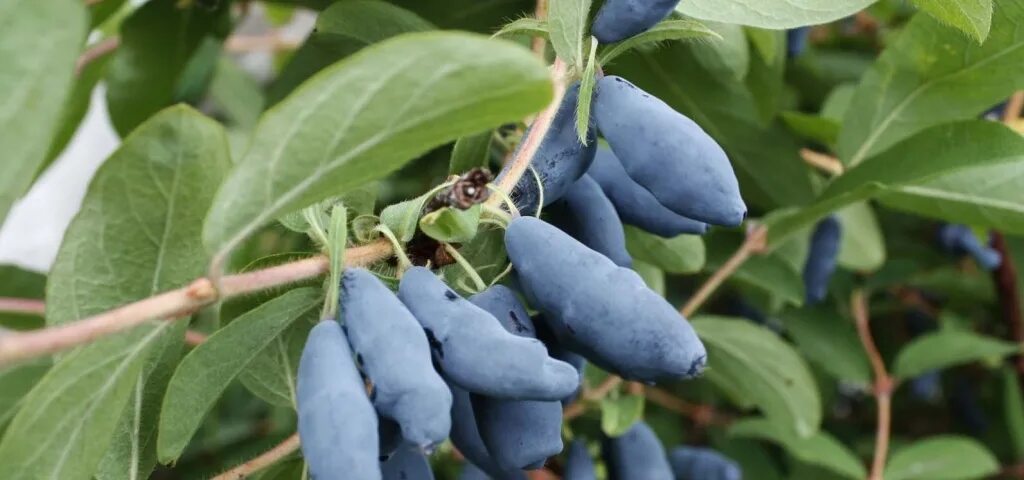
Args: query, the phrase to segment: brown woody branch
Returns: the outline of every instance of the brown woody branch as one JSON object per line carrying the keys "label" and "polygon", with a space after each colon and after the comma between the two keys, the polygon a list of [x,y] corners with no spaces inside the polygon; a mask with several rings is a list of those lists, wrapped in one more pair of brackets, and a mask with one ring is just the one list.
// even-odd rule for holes
{"label": "brown woody branch", "polygon": [[299,434],[295,433],[276,446],[259,456],[249,461],[231,469],[213,478],[213,480],[236,480],[243,479],[274,464],[295,452],[300,448],[300,441]]}
{"label": "brown woody branch", "polygon": [[858,334],[871,365],[874,373],[874,394],[878,408],[875,446],[872,464],[868,480],[881,480],[887,458],[890,437],[891,421],[891,399],[894,386],[894,380],[889,374],[872,335],[870,328],[867,296],[863,290],[855,289],[851,297],[851,308]]}
{"label": "brown woody branch", "polygon": [[45,312],[45,304],[42,300],[30,299],[0,297],[0,312],[14,313],[43,316]]}

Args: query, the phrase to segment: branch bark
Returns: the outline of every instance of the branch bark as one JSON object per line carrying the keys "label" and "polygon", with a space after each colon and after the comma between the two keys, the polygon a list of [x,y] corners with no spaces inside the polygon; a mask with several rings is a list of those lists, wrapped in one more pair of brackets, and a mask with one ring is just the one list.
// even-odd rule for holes
{"label": "branch bark", "polygon": [[42,316],[45,312],[45,304],[42,300],[15,298],[0,297],[0,312],[16,313]]}
{"label": "branch bark", "polygon": [[[1003,318],[1010,331],[1012,341],[1018,344],[1024,344],[1024,317],[1022,311],[1020,293],[1018,286],[1018,276],[1012,255],[1007,246],[1005,238],[1000,232],[992,231],[992,247],[999,252],[1002,257],[1002,261],[999,267],[991,273],[995,284]],[[1019,377],[1024,381],[1024,356],[1018,354],[1013,357],[1013,363]]]}
{"label": "branch bark", "polygon": [[851,297],[851,308],[860,340],[872,367],[874,375],[874,393],[878,411],[877,415],[876,440],[869,480],[883,480],[882,476],[887,459],[890,436],[891,422],[891,399],[894,386],[894,380],[889,374],[871,333],[870,328],[867,296],[863,290],[855,289]]}
{"label": "branch bark", "polygon": [[726,280],[754,254],[764,250],[767,242],[767,228],[761,225],[752,228],[748,233],[744,242],[740,247],[693,295],[679,312],[685,317],[691,317],[717,289]]}
{"label": "branch bark", "polygon": [[272,465],[298,450],[300,446],[300,441],[299,434],[295,433],[276,446],[259,456],[249,461],[223,473],[213,478],[213,480],[234,480],[243,479]]}

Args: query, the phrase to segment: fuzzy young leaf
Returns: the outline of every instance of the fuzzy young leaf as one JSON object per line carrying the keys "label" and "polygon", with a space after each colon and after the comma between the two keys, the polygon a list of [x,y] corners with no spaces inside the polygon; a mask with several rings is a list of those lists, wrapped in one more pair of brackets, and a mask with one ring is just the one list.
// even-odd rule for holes
{"label": "fuzzy young leaf", "polygon": [[838,154],[846,165],[856,165],[899,142],[929,127],[951,121],[973,117],[1001,101],[1011,92],[1024,87],[1024,29],[1019,28],[1019,19],[1024,18],[1024,0],[996,0],[996,10],[989,39],[981,47],[972,39],[924,14],[915,16],[863,77],[845,116],[838,143]]}
{"label": "fuzzy young leaf", "polygon": [[548,0],[547,24],[550,34],[551,43],[557,55],[570,66],[583,67],[585,60],[583,46],[587,22],[591,4],[591,0]]}
{"label": "fuzzy young leaf", "polygon": [[886,466],[883,477],[887,480],[963,480],[984,478],[999,471],[999,462],[986,447],[975,440],[968,437],[945,435],[921,440],[895,451]]}
{"label": "fuzzy young leaf", "polygon": [[607,64],[625,52],[638,47],[663,42],[696,39],[722,40],[722,36],[701,23],[691,19],[670,19],[661,22],[644,32],[620,42],[610,45],[602,50],[599,56],[599,63],[603,65]]}
{"label": "fuzzy young leaf", "polygon": [[668,273],[679,274],[685,274],[698,272],[705,266],[705,248],[703,238],[693,235],[681,235],[670,239],[666,239],[643,231],[638,228],[630,226],[624,226],[628,251],[633,258],[652,264]]}
{"label": "fuzzy young leaf", "polygon": [[675,10],[685,15],[705,20],[773,29],[784,29],[830,22],[854,14],[875,2],[877,0],[803,0],[799,1],[787,0],[703,0],[681,2]]}
{"label": "fuzzy young leaf", "polygon": [[480,222],[481,208],[478,204],[464,210],[446,207],[435,211],[423,216],[420,220],[419,225],[424,234],[438,241],[448,243],[462,243],[470,241],[475,237]]}
{"label": "fuzzy young leaf", "polygon": [[419,220],[426,204],[430,199],[433,196],[429,193],[413,199],[390,205],[382,210],[380,217],[380,223],[394,234],[400,242],[407,242],[411,240],[416,232]]}
{"label": "fuzzy young leaf", "polygon": [[401,35],[368,48],[318,73],[287,99],[263,116],[248,152],[222,186],[204,227],[204,239],[209,250],[226,253],[264,224],[280,214],[348,190],[385,175],[432,148],[466,134],[493,127],[537,111],[550,101],[552,86],[545,67],[527,50],[510,43],[450,31]]}
{"label": "fuzzy young leaf", "polygon": [[4,425],[17,411],[23,398],[49,369],[53,363],[48,359],[39,359],[34,361],[17,365],[4,370],[0,370],[0,426]]}
{"label": "fuzzy young leaf", "polygon": [[494,132],[491,130],[487,130],[477,134],[464,136],[459,138],[454,145],[449,164],[449,174],[456,175],[460,175],[476,167],[482,167],[486,168],[490,165],[491,147]]}
{"label": "fuzzy young leaf", "polygon": [[576,121],[576,127],[578,139],[583,145],[587,145],[588,141],[588,134],[591,130],[592,123],[591,118],[591,106],[594,97],[593,94],[597,79],[595,75],[596,63],[595,56],[598,44],[596,39],[591,37],[588,57],[580,83],[579,93],[577,98]]}
{"label": "fuzzy young leaf", "polygon": [[993,0],[914,0],[913,2],[917,7],[931,15],[941,22],[954,26],[970,36],[980,44],[984,42],[990,32],[993,12]]}
{"label": "fuzzy young leaf", "polygon": [[936,332],[920,336],[903,348],[896,359],[893,374],[898,378],[907,379],[928,371],[941,369],[952,366],[979,360],[996,359],[1019,352],[1021,348],[1014,344],[992,338],[979,335],[972,332],[947,328]]}
{"label": "fuzzy young leaf", "polygon": [[635,423],[643,418],[645,399],[642,395],[623,395],[616,398],[605,398],[600,402],[601,418],[601,429],[604,434],[612,438],[624,435]]}
{"label": "fuzzy young leaf", "polygon": [[548,39],[550,36],[550,25],[545,21],[530,17],[523,17],[506,24],[492,36],[497,37],[507,37],[517,35],[526,35]]}
{"label": "fuzzy young leaf", "polygon": [[744,320],[724,317],[703,316],[695,319],[691,323],[708,350],[709,368],[722,380],[726,381],[741,394],[748,398],[762,410],[770,422],[800,438],[810,437],[818,431],[822,415],[822,407],[816,384],[806,363],[791,346],[769,330]]}
{"label": "fuzzy young leaf", "polygon": [[0,143],[4,149],[0,162],[0,221],[2,223],[14,201],[25,193],[47,156],[50,143],[57,131],[74,72],[75,60],[85,35],[88,21],[82,1],[74,0],[44,1],[0,0],[0,66],[0,91],[4,92],[0,118]]}
{"label": "fuzzy young leaf", "polygon": [[859,459],[846,447],[831,435],[824,431],[819,431],[806,438],[801,438],[783,430],[768,420],[761,418],[747,418],[734,423],[729,430],[730,436],[742,438],[754,438],[769,441],[780,445],[792,456],[804,462],[824,468],[841,475],[846,478],[855,479],[864,478],[868,475]]}
{"label": "fuzzy young leaf", "polygon": [[322,295],[318,288],[298,288],[290,291],[240,316],[227,326],[217,331],[205,342],[194,349],[184,358],[172,377],[164,398],[160,421],[157,448],[160,461],[166,463],[176,460],[182,453],[209,410],[236,376],[247,366],[250,361],[272,342],[294,321],[318,307]]}

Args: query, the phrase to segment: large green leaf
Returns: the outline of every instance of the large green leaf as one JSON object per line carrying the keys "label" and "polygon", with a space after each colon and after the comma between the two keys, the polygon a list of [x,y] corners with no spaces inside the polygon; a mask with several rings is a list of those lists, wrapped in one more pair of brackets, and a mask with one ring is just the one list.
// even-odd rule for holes
{"label": "large green leaf", "polygon": [[51,360],[43,358],[28,362],[0,371],[0,426],[4,425],[17,411],[23,398],[49,369],[51,365]]}
{"label": "large green leaf", "polygon": [[979,43],[983,43],[987,37],[991,27],[993,11],[993,0],[914,0],[914,4],[940,21],[958,28],[970,36]]}
{"label": "large green leaf", "polygon": [[275,217],[381,177],[432,148],[467,134],[490,128],[539,110],[550,100],[552,87],[545,67],[530,51],[508,42],[453,32],[431,32],[403,35],[368,48],[320,72],[261,118],[248,151],[221,188],[205,224],[204,237],[208,249],[226,252]]}
{"label": "large green leaf", "polygon": [[729,434],[734,437],[745,438],[755,438],[778,444],[784,448],[790,455],[806,463],[824,468],[848,478],[857,479],[865,478],[867,473],[858,458],[845,446],[825,431],[819,431],[809,437],[801,438],[783,430],[768,420],[761,418],[747,418],[734,423],[729,430]]}
{"label": "large green leaf", "polygon": [[676,10],[683,14],[701,19],[773,29],[783,29],[830,22],[852,14],[875,2],[877,0],[701,0],[701,1],[681,1]]}
{"label": "large green leaf", "polygon": [[837,213],[842,225],[842,235],[838,260],[839,265],[851,270],[870,272],[881,268],[885,261],[886,255],[885,245],[880,226],[872,208],[867,202],[858,202],[841,209]]}
{"label": "large green leaf", "polygon": [[[996,122],[973,120],[935,126],[923,131],[845,172],[826,187],[815,204],[803,209],[785,212],[767,220],[772,243],[776,243],[830,213],[850,204],[876,196],[886,199],[886,204],[927,216],[1002,229],[1007,232],[1024,233],[1024,209],[1012,203],[1020,201],[1024,178],[1016,171],[1024,158],[1024,137]],[[977,183],[984,172],[1000,172],[1001,177],[985,179],[980,189]]]}
{"label": "large green leaf", "polygon": [[1018,26],[1024,15],[1024,0],[996,0],[996,8],[990,36],[981,47],[972,39],[926,15],[918,14],[883,53],[862,80],[844,118],[838,144],[838,153],[846,165],[856,165],[908,137],[929,127],[951,121],[973,117],[1002,100],[1016,89],[1024,88],[1024,31]]}
{"label": "large green leaf", "polygon": [[886,466],[884,473],[885,480],[963,480],[984,478],[999,471],[999,463],[992,453],[983,445],[973,439],[967,437],[947,435],[928,438],[895,451]]}
{"label": "large green leaf", "polygon": [[318,288],[301,288],[292,290],[240,316],[227,326],[219,330],[185,357],[172,377],[166,393],[160,418],[157,448],[160,462],[167,463],[177,460],[201,424],[204,417],[234,378],[291,323],[318,307],[323,295]]}
{"label": "large green leaf", "polygon": [[703,316],[692,320],[692,325],[708,349],[709,368],[741,394],[759,407],[769,421],[798,437],[805,438],[814,435],[818,430],[822,415],[822,407],[817,388],[808,366],[792,347],[768,329],[753,324],[746,320],[723,317]]}
{"label": "large green leaf", "polygon": [[780,315],[787,332],[807,359],[836,379],[869,386],[871,380],[870,365],[851,322],[838,317],[832,309],[817,307],[809,307],[798,309],[789,309]]}
{"label": "large green leaf", "polygon": [[[216,47],[229,30],[228,2],[219,2],[220,7],[213,9],[191,3],[184,6],[176,0],[154,0],[144,4],[121,24],[121,42],[108,67],[105,78],[107,103],[111,122],[120,135],[125,135],[156,112],[180,100],[179,89],[195,77],[186,75],[190,63],[206,41],[211,43]],[[194,72],[208,81],[216,64],[214,60],[206,72]]]}
{"label": "large green leaf", "polygon": [[31,0],[0,0],[0,66],[0,90],[4,98],[0,103],[0,143],[4,149],[0,164],[0,223],[5,218],[12,204],[28,189],[40,166],[46,158],[51,141],[57,130],[73,76],[75,61],[86,32],[88,21],[83,3],[78,0],[35,1]]}
{"label": "large green leaf", "polygon": [[582,66],[585,61],[585,54],[583,50],[584,40],[591,3],[591,0],[549,0],[547,22],[551,42],[556,54],[571,66]]}
{"label": "large green leaf", "polygon": [[[226,172],[229,163],[225,135],[219,125],[187,107],[170,107],[140,126],[104,164],[91,182],[81,209],[67,231],[47,286],[47,322],[54,325],[70,322],[181,285],[203,273],[207,261],[201,241],[201,221],[212,200],[213,192]],[[145,401],[139,390],[159,366],[164,352],[179,346],[185,323],[158,321],[89,345],[63,357],[26,397],[0,448],[0,464],[5,465],[6,478],[91,478],[125,415],[133,418],[134,458],[142,475],[143,449],[155,423],[143,417]]]}
{"label": "large green leaf", "polygon": [[758,104],[744,83],[732,77],[724,76],[704,67],[695,57],[693,45],[673,42],[655,50],[631,51],[617,58],[614,66],[614,73],[620,74],[691,118],[724,147],[734,165],[746,203],[767,210],[782,206],[802,205],[810,202],[813,197],[809,171],[799,157],[800,142],[780,124],[774,123],[766,127],[762,125]]}
{"label": "large green leaf", "polygon": [[699,236],[693,235],[680,235],[676,237],[667,239],[654,235],[632,226],[625,226],[625,231],[628,251],[633,258],[654,265],[668,273],[680,274],[693,273],[700,271],[705,265],[705,248],[703,239]]}
{"label": "large green leaf", "polygon": [[[804,286],[799,268],[777,251],[766,255],[754,255],[748,258],[732,276],[731,280],[751,286],[768,293],[791,305],[802,305],[804,298]],[[710,273],[720,268],[740,246],[743,239],[742,234],[723,231],[714,231],[704,238],[707,251],[707,262],[704,269]]]}
{"label": "large green leaf", "polygon": [[248,365],[239,376],[241,383],[254,394],[268,403],[282,407],[296,408],[295,390],[297,369],[302,350],[309,332],[318,318],[312,317],[307,321],[300,319],[279,335],[250,361]]}
{"label": "large green leaf", "polygon": [[893,371],[895,377],[907,379],[932,370],[940,370],[951,366],[980,360],[997,359],[1020,351],[1020,346],[993,338],[979,335],[972,332],[950,328],[945,328],[939,331],[920,336],[902,349],[896,359]]}

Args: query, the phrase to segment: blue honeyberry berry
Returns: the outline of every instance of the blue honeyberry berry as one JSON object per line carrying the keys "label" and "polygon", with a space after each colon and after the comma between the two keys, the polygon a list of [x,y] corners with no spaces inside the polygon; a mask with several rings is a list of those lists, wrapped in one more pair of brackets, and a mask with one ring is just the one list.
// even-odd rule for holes
{"label": "blue honeyberry berry", "polygon": [[804,26],[787,30],[786,34],[787,40],[787,58],[792,59],[798,57],[806,50],[810,29],[809,27]]}
{"label": "blue honeyberry berry", "polygon": [[636,422],[627,432],[618,437],[604,439],[602,451],[608,470],[610,480],[631,480],[635,479],[654,480],[674,480],[674,475],[663,446],[649,425],[642,420]]}
{"label": "blue honeyberry berry", "polygon": [[549,357],[543,344],[538,340],[516,336],[505,330],[494,316],[455,293],[427,268],[413,267],[405,272],[399,286],[399,297],[425,329],[431,346],[434,360],[449,380],[471,392],[499,398],[528,400],[558,400],[572,393],[578,386],[577,372],[572,366]]}
{"label": "blue honeyberry berry", "polygon": [[680,0],[607,0],[597,14],[592,25],[592,34],[602,43],[615,43],[626,39],[648,30],[669,15]]}
{"label": "blue honeyberry berry", "polygon": [[477,422],[471,399],[470,393],[453,384],[449,384],[453,395],[453,403],[450,415],[452,424],[451,435],[451,442],[468,461],[460,478],[492,478],[496,480],[526,480],[526,475],[520,470],[505,470],[498,466],[488,451],[481,437],[477,426]]}
{"label": "blue honeyberry berry", "polygon": [[829,282],[836,269],[840,247],[841,235],[841,225],[836,215],[830,215],[817,223],[811,237],[809,250],[803,271],[803,279],[805,287],[806,302],[811,305],[820,303],[825,300],[828,290]]}
{"label": "blue honeyberry berry", "polygon": [[584,175],[571,187],[563,199],[549,210],[552,223],[585,245],[611,259],[616,265],[627,268],[632,266],[632,259],[626,248],[625,231],[613,205],[596,182],[589,175]]}
{"label": "blue honeyberry berry", "polygon": [[353,360],[353,355],[338,323],[327,319],[315,326],[310,332],[300,360],[297,378],[297,392],[298,427],[303,455],[312,476],[318,480],[380,480],[377,415],[366,393],[365,385]]}
{"label": "blue honeyberry berry", "polygon": [[569,447],[563,476],[562,480],[597,480],[594,463],[588,451],[584,441],[577,439],[572,442]]}
{"label": "blue honeyberry berry", "polygon": [[957,224],[946,224],[939,228],[939,241],[943,249],[955,255],[970,255],[981,268],[987,271],[998,269],[1002,262],[1002,257],[1000,253],[991,247],[982,244],[968,226]]}
{"label": "blue honeyberry berry", "polygon": [[742,199],[735,173],[724,150],[694,122],[669,106],[621,77],[607,76],[598,81],[594,102],[594,117],[600,131],[631,178],[652,193],[658,202],[677,214],[707,223],[726,226],[738,226],[745,218],[747,209]]}
{"label": "blue honeyberry berry", "polygon": [[742,471],[738,464],[720,453],[709,448],[691,447],[680,446],[672,449],[669,454],[669,461],[677,480],[742,480]]}
{"label": "blue honeyberry berry", "polygon": [[696,234],[701,235],[707,232],[708,224],[679,215],[662,205],[653,194],[630,177],[618,159],[609,148],[600,147],[587,174],[596,181],[614,206],[623,223],[635,226],[653,234],[666,238],[670,238],[683,234]]}
{"label": "blue honeyberry berry", "polygon": [[413,447],[409,445],[405,445],[398,449],[387,461],[382,463],[381,468],[383,480],[433,480],[434,478],[429,462],[420,449]]}
{"label": "blue honeyberry berry", "polygon": [[507,251],[523,290],[531,305],[542,312],[552,332],[562,345],[582,355],[598,366],[627,378],[648,382],[664,379],[692,378],[702,373],[706,362],[706,351],[690,324],[662,297],[648,287],[636,272],[617,266],[606,257],[588,248],[563,232],[541,220],[529,217],[521,217],[512,221],[506,232],[505,241]]}

